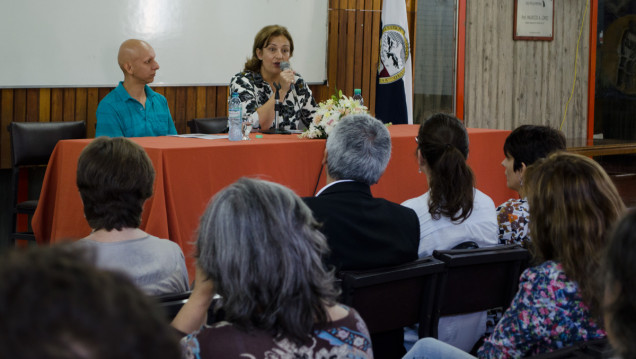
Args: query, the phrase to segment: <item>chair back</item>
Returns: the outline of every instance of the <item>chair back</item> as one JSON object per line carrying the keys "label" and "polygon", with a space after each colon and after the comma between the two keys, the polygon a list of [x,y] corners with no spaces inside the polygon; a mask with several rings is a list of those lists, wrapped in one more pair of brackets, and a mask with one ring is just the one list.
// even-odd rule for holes
{"label": "chair back", "polygon": [[187,125],[189,126],[191,133],[214,134],[220,133],[227,132],[228,128],[228,117],[217,117],[215,118],[201,118],[195,119],[188,121]]}
{"label": "chair back", "polygon": [[171,321],[177,314],[181,308],[188,300],[192,291],[188,291],[186,292],[169,294],[156,296],[154,297],[158,302],[160,306],[165,314],[167,319]]}
{"label": "chair back", "polygon": [[21,166],[46,165],[58,141],[66,139],[78,139],[86,137],[86,127],[84,121],[76,121],[72,122],[14,122],[10,123],[8,128],[10,133],[11,142],[12,164],[15,167]]}
{"label": "chair back", "polygon": [[510,304],[518,289],[519,277],[522,271],[526,268],[529,257],[528,251],[518,245],[499,246],[473,249],[435,250],[433,256],[446,264],[446,270],[440,280],[439,289],[436,294],[435,305],[429,331],[437,338],[437,332],[439,317],[444,316],[471,313],[501,307],[505,310]]}
{"label": "chair back", "polygon": [[[363,271],[343,271],[339,273],[342,280],[342,302],[356,309],[364,320],[371,334],[389,331],[429,320],[432,313],[433,303],[425,300],[430,292],[434,292],[437,286],[438,278],[444,270],[445,266],[443,262],[431,257],[426,257],[403,265]],[[428,333],[423,333],[425,337]]]}

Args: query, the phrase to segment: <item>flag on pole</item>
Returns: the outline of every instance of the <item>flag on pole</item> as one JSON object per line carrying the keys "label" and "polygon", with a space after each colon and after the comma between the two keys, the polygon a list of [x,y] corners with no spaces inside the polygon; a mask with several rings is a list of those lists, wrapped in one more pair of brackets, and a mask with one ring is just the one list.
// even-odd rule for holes
{"label": "flag on pole", "polygon": [[380,49],[376,90],[376,100],[375,109],[376,117],[385,123],[402,124],[413,124],[412,87],[412,73],[409,34],[405,0],[383,0],[381,24]]}

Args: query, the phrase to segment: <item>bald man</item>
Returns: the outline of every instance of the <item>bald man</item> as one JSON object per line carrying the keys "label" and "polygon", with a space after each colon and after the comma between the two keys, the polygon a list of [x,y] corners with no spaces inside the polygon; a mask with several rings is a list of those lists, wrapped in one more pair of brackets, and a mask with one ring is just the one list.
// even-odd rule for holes
{"label": "bald man", "polygon": [[96,136],[123,137],[136,137],[161,136],[177,134],[165,97],[153,91],[148,84],[153,82],[156,72],[159,68],[153,48],[145,41],[133,39],[128,39],[121,44],[118,55],[118,63],[124,75],[124,80],[99,103],[96,113],[97,117]]}

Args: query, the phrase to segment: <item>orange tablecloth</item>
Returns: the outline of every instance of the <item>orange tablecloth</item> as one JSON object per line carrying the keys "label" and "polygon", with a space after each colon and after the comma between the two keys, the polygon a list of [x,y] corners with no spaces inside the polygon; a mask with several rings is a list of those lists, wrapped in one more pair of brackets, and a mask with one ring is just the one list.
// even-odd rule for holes
{"label": "orange tablecloth", "polygon": [[[312,196],[321,169],[325,140],[300,139],[293,135],[267,135],[257,140],[252,133],[252,141],[231,142],[224,139],[216,140],[170,137],[131,138],[146,150],[154,165],[156,172],[154,195],[145,204],[141,228],[151,234],[161,238],[168,238],[180,245],[188,259],[188,268],[192,279],[194,274],[192,256],[194,235],[199,219],[211,197],[217,192],[242,176],[253,176],[280,183],[292,189],[300,196]],[[64,240],[81,238],[89,234],[90,229],[84,218],[80,196],[75,184],[78,155],[91,140],[60,140],[53,153],[47,169],[37,210],[31,223],[39,243],[52,243]],[[419,173],[415,155],[417,125],[395,125],[389,127],[392,137],[392,156],[385,173],[377,185],[372,186],[372,194],[398,203],[424,193],[427,188],[425,175]],[[501,164],[503,142],[510,131],[478,129],[469,129],[470,145],[469,163],[476,175],[477,188],[492,197],[496,205],[517,194],[507,188],[504,170]],[[319,190],[326,182],[323,171],[318,186]]]}

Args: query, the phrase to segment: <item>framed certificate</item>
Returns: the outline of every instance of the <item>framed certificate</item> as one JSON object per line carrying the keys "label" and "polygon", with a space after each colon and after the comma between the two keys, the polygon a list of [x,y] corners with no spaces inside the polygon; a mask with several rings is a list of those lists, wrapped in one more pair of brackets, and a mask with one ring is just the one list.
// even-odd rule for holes
{"label": "framed certificate", "polygon": [[554,19],[554,0],[514,0],[514,13],[513,40],[539,40],[550,41],[553,39]]}

